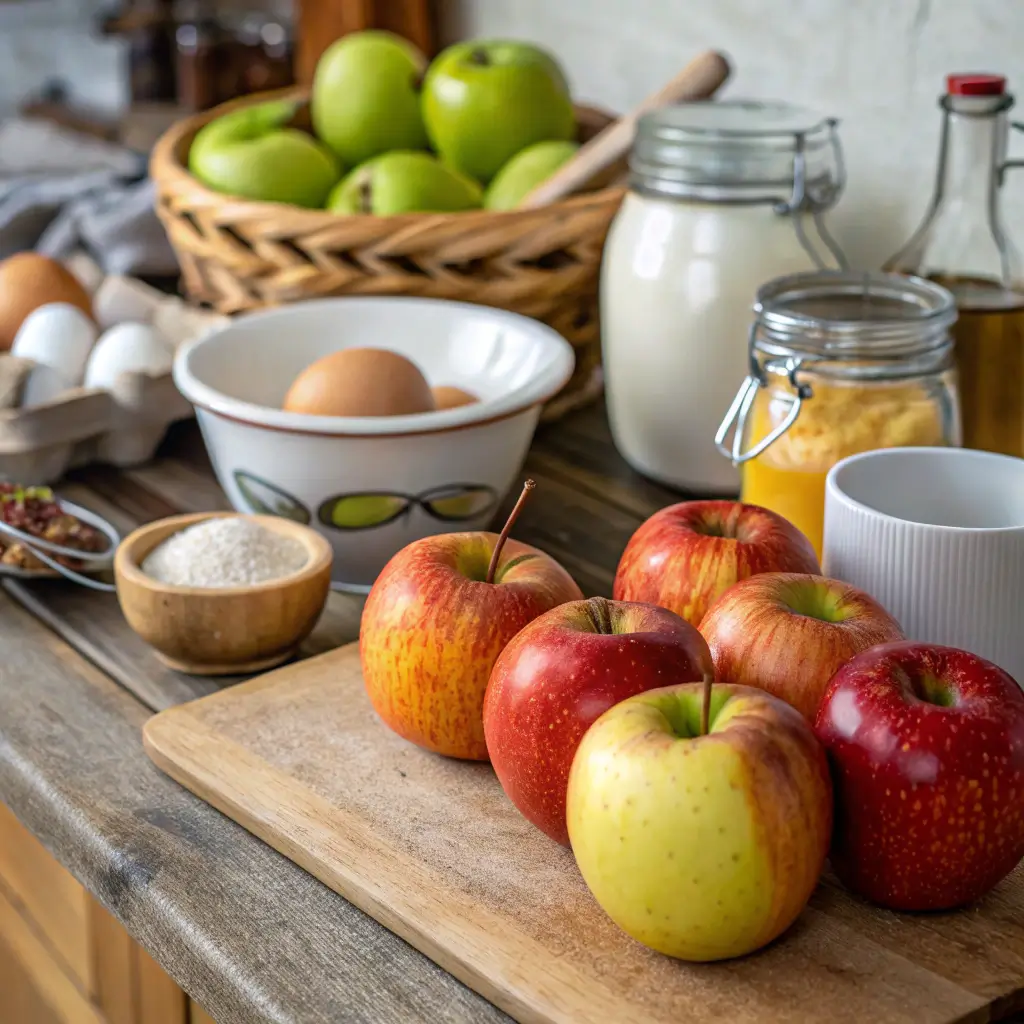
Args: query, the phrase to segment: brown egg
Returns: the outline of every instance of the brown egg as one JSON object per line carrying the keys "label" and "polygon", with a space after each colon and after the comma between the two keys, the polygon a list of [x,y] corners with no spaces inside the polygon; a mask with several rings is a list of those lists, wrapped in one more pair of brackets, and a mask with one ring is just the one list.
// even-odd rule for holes
{"label": "brown egg", "polygon": [[0,351],[9,350],[22,323],[34,310],[46,304],[61,302],[75,305],[91,318],[93,314],[91,300],[81,283],[59,262],[33,252],[17,253],[0,263]]}
{"label": "brown egg", "polygon": [[440,385],[432,388],[435,406],[438,411],[455,408],[479,402],[478,398],[471,393],[454,386]]}
{"label": "brown egg", "polygon": [[283,409],[287,411],[320,416],[392,416],[422,413],[434,410],[434,401],[427,380],[412,361],[394,352],[371,348],[351,348],[324,357],[306,368],[293,382],[284,400]]}

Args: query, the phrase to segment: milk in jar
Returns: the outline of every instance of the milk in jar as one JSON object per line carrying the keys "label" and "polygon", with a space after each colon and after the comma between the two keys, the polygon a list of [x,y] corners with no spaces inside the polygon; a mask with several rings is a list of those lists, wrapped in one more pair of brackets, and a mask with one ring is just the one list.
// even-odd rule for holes
{"label": "milk in jar", "polygon": [[655,111],[641,119],[630,161],[630,188],[608,234],[602,267],[601,286],[602,345],[609,417],[616,446],[631,465],[644,475],[680,489],[705,494],[735,494],[739,488],[739,472],[718,454],[713,437],[735,394],[736,380],[746,375],[751,304],[761,284],[785,273],[843,266],[842,256],[823,225],[823,213],[837,201],[844,182],[835,121],[787,104],[740,101],[685,103]]}

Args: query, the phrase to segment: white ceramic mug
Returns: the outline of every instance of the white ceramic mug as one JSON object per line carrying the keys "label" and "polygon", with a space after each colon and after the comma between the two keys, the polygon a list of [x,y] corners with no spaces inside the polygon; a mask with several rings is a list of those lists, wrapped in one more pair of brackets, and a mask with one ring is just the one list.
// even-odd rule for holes
{"label": "white ceramic mug", "polygon": [[908,638],[962,648],[995,662],[1024,686],[1024,460],[974,450],[951,448],[894,448],[866,452],[840,461],[827,477],[822,571],[867,591],[900,622]]}

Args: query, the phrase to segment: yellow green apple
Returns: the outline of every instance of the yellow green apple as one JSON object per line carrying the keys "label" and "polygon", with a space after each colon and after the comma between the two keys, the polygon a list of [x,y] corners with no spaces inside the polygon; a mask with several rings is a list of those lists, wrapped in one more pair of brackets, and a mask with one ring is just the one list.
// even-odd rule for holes
{"label": "yellow green apple", "polygon": [[188,163],[190,172],[208,187],[218,192],[255,200],[284,203],[311,208],[320,208],[342,173],[342,168],[331,152],[306,133],[289,126],[296,113],[296,104],[289,101],[270,101],[225,114],[212,121],[198,132],[190,148]]}
{"label": "yellow green apple", "polygon": [[611,707],[584,735],[571,766],[567,798],[567,825],[572,848],[583,877],[599,904],[620,927],[641,943],[664,954],[689,961],[709,961],[743,956],[769,943],[794,922],[816,886],[829,845],[832,817],[832,791],[825,754],[808,724],[794,708],[759,690],[733,686],[686,684],[645,692]]}
{"label": "yellow green apple", "polygon": [[374,158],[349,173],[331,193],[326,207],[333,212],[347,214],[364,213],[385,216],[409,212],[453,212],[481,207],[482,191],[478,183],[445,165],[428,153],[412,151],[394,151]]}
{"label": "yellow green apple", "polygon": [[484,201],[485,209],[502,210],[514,209],[525,197],[575,155],[579,148],[579,143],[568,141],[543,141],[529,146],[511,158],[499,171],[486,190]]}
{"label": "yellow green apple", "polygon": [[528,146],[544,140],[573,140],[576,132],[575,115],[564,74],[553,57],[541,48],[522,42],[485,40],[457,43],[447,48],[431,64],[423,81],[423,118],[433,147],[445,162],[483,183],[489,182],[509,159]]}
{"label": "yellow green apple", "polygon": [[311,98],[311,115],[315,132],[337,155],[344,165],[353,167],[381,153],[397,149],[426,149],[427,139],[421,112],[420,86],[427,62],[422,53],[410,42],[393,33],[380,30],[367,30],[346,35],[330,46],[319,60],[314,77]]}

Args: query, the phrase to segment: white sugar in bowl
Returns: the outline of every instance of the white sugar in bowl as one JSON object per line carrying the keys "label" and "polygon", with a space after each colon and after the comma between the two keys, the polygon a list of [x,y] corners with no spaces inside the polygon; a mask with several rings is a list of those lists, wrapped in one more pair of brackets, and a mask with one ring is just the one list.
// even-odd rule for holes
{"label": "white sugar in bowl", "polygon": [[[278,515],[311,525],[330,540],[334,553],[334,584],[365,592],[390,558],[406,544],[428,535],[489,528],[506,493],[515,485],[543,406],[570,378],[575,363],[571,346],[552,329],[532,319],[492,308],[442,300],[405,297],[346,297],[309,301],[246,315],[179,349],[174,366],[175,383],[193,405],[217,476],[235,510]],[[451,385],[477,395],[479,402],[439,411],[392,417],[323,417],[282,411],[281,405],[290,384],[302,370],[325,355],[349,347],[374,347],[394,350],[415,362],[432,386]]]}

